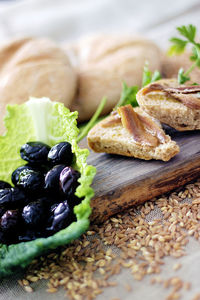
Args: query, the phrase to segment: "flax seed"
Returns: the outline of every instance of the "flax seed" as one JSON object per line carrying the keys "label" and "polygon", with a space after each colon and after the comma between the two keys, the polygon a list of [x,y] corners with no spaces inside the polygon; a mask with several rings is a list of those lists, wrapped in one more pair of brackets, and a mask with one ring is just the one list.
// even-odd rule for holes
{"label": "flax seed", "polygon": [[128,284],[127,284],[124,286],[127,291],[130,292],[132,291],[132,287]]}
{"label": "flax seed", "polygon": [[191,288],[191,283],[189,282],[185,282],[183,286],[184,289],[186,290],[190,290]]}
{"label": "flax seed", "polygon": [[[108,286],[114,286],[118,283],[112,281],[112,276],[118,274],[122,268],[129,268],[135,280],[142,280],[145,275],[152,274],[157,274],[161,272],[160,266],[164,263],[164,258],[169,255],[175,259],[185,255],[185,247],[189,241],[188,236],[199,240],[200,228],[200,179],[195,184],[191,184],[185,187],[185,190],[171,193],[168,197],[164,196],[145,203],[126,212],[113,217],[100,226],[94,225],[80,239],[65,247],[64,246],[57,252],[52,253],[33,261],[29,267],[25,279],[17,282],[24,288],[31,289],[29,282],[35,282],[40,279],[48,279],[47,290],[50,293],[55,293],[60,285],[65,289],[69,298],[73,300],[94,299],[99,294]],[[151,284],[161,284],[165,288],[173,289],[166,299],[171,300],[180,298],[179,290],[189,290],[192,284],[182,281],[178,276],[163,280],[160,275],[150,280]],[[175,263],[172,267],[174,271],[181,269],[181,263]],[[191,203],[182,202],[186,197],[191,199]],[[153,216],[154,209],[158,210],[157,219]],[[118,252],[112,251],[113,246]],[[96,277],[96,271],[98,274],[98,280]]]}
{"label": "flax seed", "polygon": [[24,290],[29,293],[32,293],[33,292],[33,288],[32,287],[27,285],[28,286],[24,286]]}
{"label": "flax seed", "polygon": [[195,295],[192,299],[193,300],[200,300],[200,293],[199,293]]}

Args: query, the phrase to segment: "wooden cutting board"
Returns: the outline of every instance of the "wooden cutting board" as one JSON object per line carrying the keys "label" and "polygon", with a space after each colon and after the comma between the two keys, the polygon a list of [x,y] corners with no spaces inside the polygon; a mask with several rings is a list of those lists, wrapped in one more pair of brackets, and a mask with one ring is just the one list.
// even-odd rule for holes
{"label": "wooden cutting board", "polygon": [[[92,219],[96,223],[102,222],[112,215],[128,208],[136,204],[138,204],[179,187],[200,176],[200,131],[183,132],[179,132],[166,126],[165,131],[176,141],[180,148],[180,153],[173,158],[168,162],[157,161],[155,160],[147,161],[115,155],[105,154],[100,154],[92,152],[88,158],[88,163],[93,165],[98,169],[92,186],[96,192],[91,204],[93,208]],[[87,142],[85,138],[79,145],[87,148]]]}

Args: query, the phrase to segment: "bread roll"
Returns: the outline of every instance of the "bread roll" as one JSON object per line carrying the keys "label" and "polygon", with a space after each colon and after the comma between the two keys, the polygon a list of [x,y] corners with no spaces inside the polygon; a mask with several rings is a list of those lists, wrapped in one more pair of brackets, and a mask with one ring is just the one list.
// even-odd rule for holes
{"label": "bread roll", "polygon": [[121,93],[122,83],[124,80],[129,86],[136,85],[141,86],[143,69],[146,60],[149,62],[149,68],[153,71],[156,69],[160,70],[161,64],[161,53],[158,47],[153,42],[140,37],[112,35],[98,35],[78,41],[80,42],[65,46],[66,51],[77,70],[78,78],[78,92],[71,108],[73,110],[79,110],[79,120],[83,121],[88,119],[92,116],[101,100],[105,95],[107,98],[107,103],[103,111],[104,114],[109,113],[118,101]]}
{"label": "bread roll", "polygon": [[21,39],[13,40],[0,48],[0,115],[1,123],[5,112],[5,106],[8,104],[20,104],[27,100],[30,96],[37,97],[48,97],[52,100],[62,102],[69,107],[74,97],[76,90],[76,74],[65,52],[51,41],[47,39],[27,38],[23,38]]}

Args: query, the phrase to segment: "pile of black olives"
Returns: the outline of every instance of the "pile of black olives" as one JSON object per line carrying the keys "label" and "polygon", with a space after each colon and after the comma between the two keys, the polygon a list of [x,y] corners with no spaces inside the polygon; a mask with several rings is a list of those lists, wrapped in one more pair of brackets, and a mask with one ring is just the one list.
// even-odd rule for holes
{"label": "pile of black olives", "polygon": [[13,188],[8,182],[0,181],[0,243],[9,244],[33,240],[40,237],[47,237],[57,232],[76,220],[73,210],[74,206],[80,203],[81,199],[74,195],[76,189],[78,185],[78,180],[80,173],[71,167],[73,158],[70,144],[66,142],[62,142],[56,145],[51,148],[47,145],[41,142],[28,142],[21,147],[20,152],[21,158],[28,162],[27,164],[19,167],[12,173]]}

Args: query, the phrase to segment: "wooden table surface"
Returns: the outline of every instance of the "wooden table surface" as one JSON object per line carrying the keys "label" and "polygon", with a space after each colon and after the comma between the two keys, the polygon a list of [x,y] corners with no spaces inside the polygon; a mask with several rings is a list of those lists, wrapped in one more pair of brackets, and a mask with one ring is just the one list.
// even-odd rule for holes
{"label": "wooden table surface", "polygon": [[[96,194],[91,201],[92,211],[91,220],[96,223],[101,223],[113,215],[129,208],[134,205],[143,203],[154,198],[186,184],[199,176],[200,172],[200,131],[180,132],[165,126],[165,132],[171,136],[172,140],[176,142],[180,148],[180,152],[174,158],[167,162],[152,160],[148,161],[115,155],[111,155],[103,153],[97,153],[91,152],[88,158],[88,164],[94,165],[97,169],[97,173],[94,179],[92,186]],[[87,147],[87,142],[85,138],[80,144],[83,148]]]}

